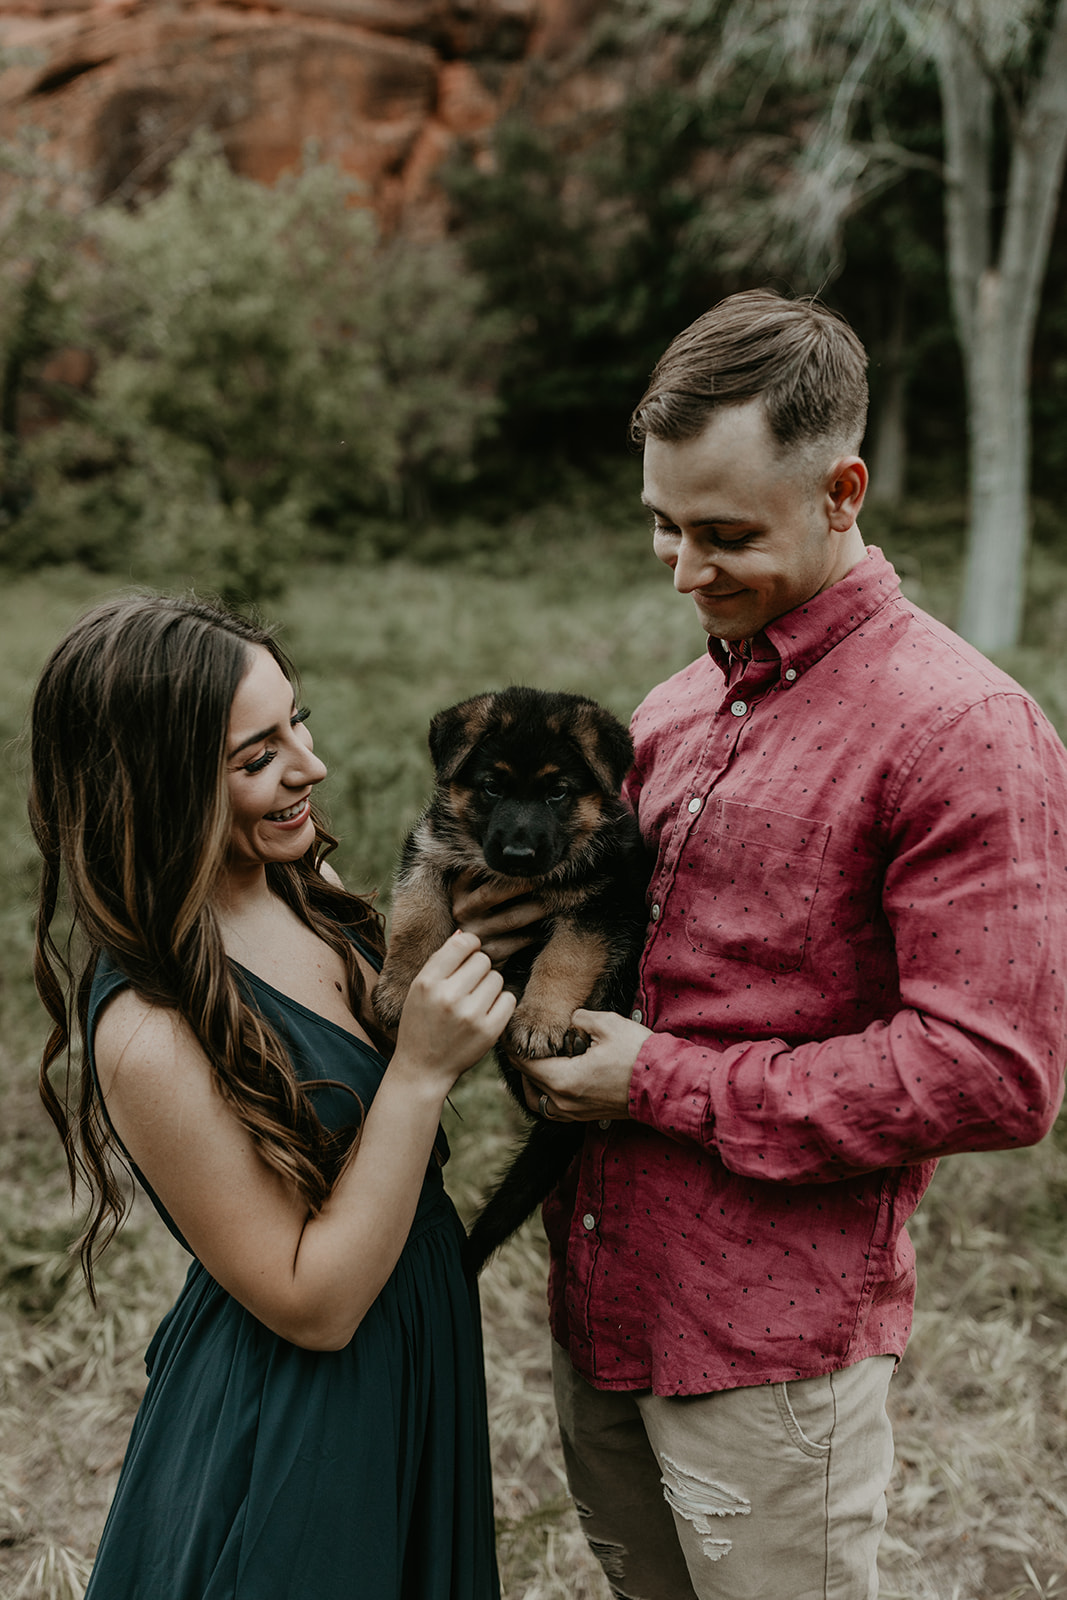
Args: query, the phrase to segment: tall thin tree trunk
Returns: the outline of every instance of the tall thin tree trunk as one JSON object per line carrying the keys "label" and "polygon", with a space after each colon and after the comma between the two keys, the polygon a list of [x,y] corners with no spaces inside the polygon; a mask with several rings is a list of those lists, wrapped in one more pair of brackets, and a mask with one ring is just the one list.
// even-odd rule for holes
{"label": "tall thin tree trunk", "polygon": [[987,652],[1015,645],[1020,636],[1025,598],[1025,576],[1030,524],[1029,485],[1030,450],[1029,365],[1032,326],[1009,301],[1010,288],[1002,273],[992,267],[982,276],[977,295],[969,364],[969,482],[970,516],[967,553],[958,622],[964,636]]}
{"label": "tall thin tree trunk", "polygon": [[1025,568],[1029,533],[1029,360],[1067,148],[1067,0],[1056,0],[1042,68],[1022,105],[1006,104],[1012,152],[1000,246],[994,253],[990,224],[993,90],[985,69],[964,27],[945,21],[937,63],[942,95],[947,165],[946,212],[950,284],[967,385],[970,451],[970,530],[958,625],[962,634],[990,653],[1018,643],[1023,612]]}

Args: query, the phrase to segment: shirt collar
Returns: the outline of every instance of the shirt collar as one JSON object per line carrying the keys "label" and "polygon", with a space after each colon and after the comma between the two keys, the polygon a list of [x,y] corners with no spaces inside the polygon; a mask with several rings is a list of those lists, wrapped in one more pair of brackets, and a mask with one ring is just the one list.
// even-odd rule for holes
{"label": "shirt collar", "polygon": [[727,680],[748,672],[750,661],[763,677],[772,662],[799,675],[900,592],[898,575],[878,547],[868,546],[865,558],[836,583],[801,606],[773,620],[754,638],[735,644],[709,637],[708,652]]}

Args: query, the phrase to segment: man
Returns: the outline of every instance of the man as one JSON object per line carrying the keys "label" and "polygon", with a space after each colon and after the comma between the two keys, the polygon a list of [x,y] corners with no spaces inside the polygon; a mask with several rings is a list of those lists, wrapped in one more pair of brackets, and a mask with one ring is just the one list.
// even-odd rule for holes
{"label": "man", "polygon": [[590,1541],[617,1595],[634,1600],[864,1600],[877,1594],[876,1557],[893,1454],[885,1392],[910,1330],[915,1260],[904,1227],[944,1153],[1030,1145],[1050,1128],[1062,1096],[1067,959],[1067,754],[1031,698],[974,650],[902,597],[893,569],[856,526],[868,479],[859,451],[866,412],[865,353],[848,327],[819,304],[754,291],[726,299],[671,343],[634,415],[656,550],[710,635],[706,655],[650,693],[633,720],[636,758],[629,789],[654,863],[639,991],[631,1019],[578,1012],[594,1041],[583,1058],[532,1063],[527,1096],[531,1111],[590,1123],[578,1169],[546,1206],[557,1398],[570,1483]]}

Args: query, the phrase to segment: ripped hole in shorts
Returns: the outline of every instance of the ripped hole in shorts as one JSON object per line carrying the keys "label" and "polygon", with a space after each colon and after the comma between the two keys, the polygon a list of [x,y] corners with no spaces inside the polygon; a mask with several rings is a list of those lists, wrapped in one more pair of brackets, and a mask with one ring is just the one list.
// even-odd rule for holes
{"label": "ripped hole in shorts", "polygon": [[750,1514],[751,1504],[726,1485],[702,1477],[689,1471],[665,1455],[660,1458],[665,1499],[673,1512],[692,1524],[698,1533],[702,1535],[701,1547],[706,1557],[713,1562],[722,1559],[732,1549],[732,1541],[719,1536],[711,1519]]}

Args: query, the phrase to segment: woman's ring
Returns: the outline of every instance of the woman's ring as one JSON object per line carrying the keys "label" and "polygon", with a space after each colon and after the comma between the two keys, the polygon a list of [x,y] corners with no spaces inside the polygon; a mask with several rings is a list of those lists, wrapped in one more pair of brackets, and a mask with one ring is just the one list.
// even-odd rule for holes
{"label": "woman's ring", "polygon": [[547,1093],[541,1093],[539,1101],[539,1109],[541,1116],[547,1120],[553,1120],[548,1108],[549,1098]]}

